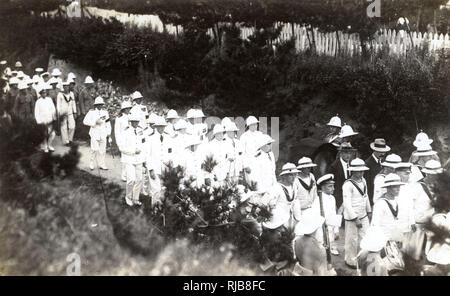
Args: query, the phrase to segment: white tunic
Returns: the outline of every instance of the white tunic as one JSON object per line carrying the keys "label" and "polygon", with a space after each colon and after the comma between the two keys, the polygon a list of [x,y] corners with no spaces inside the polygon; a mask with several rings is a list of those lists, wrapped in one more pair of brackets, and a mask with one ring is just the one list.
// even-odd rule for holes
{"label": "white tunic", "polygon": [[[335,233],[339,233],[339,227],[330,225],[330,221],[337,215],[336,208],[336,204],[335,197],[332,195],[327,194],[324,192],[322,192],[322,201],[324,213],[324,217],[326,220],[326,222],[329,227],[329,231],[333,231]],[[319,208],[320,206],[320,200],[319,202]]]}
{"label": "white tunic", "polygon": [[[298,222],[301,218],[301,208],[299,200],[295,198],[294,190],[293,186],[286,186],[282,184],[277,182],[274,186],[272,186],[265,197],[264,203],[270,206],[270,208],[275,209],[275,208],[286,209],[286,212],[282,211],[273,211],[273,213],[279,213],[280,215],[289,216],[288,224],[284,225],[293,229]],[[273,216],[273,220],[276,220],[277,218]]]}
{"label": "white tunic", "polygon": [[[435,211],[433,206],[432,206],[430,198],[423,188],[423,186],[421,189],[417,188],[417,192],[418,193],[413,196],[413,205],[414,219],[416,223],[421,223],[419,224],[425,223],[429,220],[428,219],[432,217]],[[422,186],[419,182],[418,185]]]}
{"label": "white tunic", "polygon": [[388,240],[398,241],[402,241],[402,233],[398,219],[394,215],[388,206],[387,202],[389,202],[393,209],[398,213],[398,205],[397,201],[393,200],[388,200],[384,198],[379,198],[374,205],[371,226],[376,226],[380,227],[388,238]]}
{"label": "white tunic", "polygon": [[258,149],[257,145],[259,144],[259,140],[263,134],[263,133],[259,131],[255,131],[253,132],[249,130],[248,130],[241,135],[240,139],[242,146],[243,151],[246,156],[248,157],[252,157],[256,154]]}
{"label": "white tunic", "polygon": [[420,184],[416,182],[412,183],[408,183],[400,187],[400,191],[397,200],[399,208],[399,213],[398,217],[400,226],[403,232],[411,232],[411,225],[415,224],[413,205],[414,196],[420,194],[423,190]]}
{"label": "white tunic", "polygon": [[205,152],[206,156],[212,156],[217,163],[217,164],[214,168],[212,173],[214,174],[218,181],[222,181],[226,178],[231,166],[231,162],[229,161],[229,157],[231,157],[233,153],[230,149],[231,147],[223,140],[218,140],[214,138],[206,145]]}
{"label": "white tunic", "polygon": [[[294,186],[296,193],[296,198],[300,200],[302,211],[310,208],[315,208],[315,211],[317,211],[318,203],[318,197],[316,181],[314,175],[311,173],[308,177],[304,178],[297,177],[294,182]],[[302,185],[299,179],[304,183],[310,188],[309,190]]]}
{"label": "white tunic", "polygon": [[[89,134],[93,140],[100,141],[106,141],[106,139],[111,133],[111,125],[109,119],[109,113],[105,110],[91,109],[86,115],[82,123],[90,127]],[[100,120],[100,122],[96,121]]]}
{"label": "white tunic", "polygon": [[[154,170],[155,174],[161,174],[166,165],[173,157],[173,143],[171,139],[170,135],[166,134],[161,135],[156,129],[153,134],[149,138],[146,146],[147,156],[147,165],[149,170]],[[163,140],[161,142],[161,136],[163,136]]]}
{"label": "white tunic", "polygon": [[119,150],[122,150],[121,147],[123,140],[122,136],[125,130],[129,125],[128,115],[124,114],[121,116],[116,118],[115,120],[114,129],[114,133],[117,145],[119,148]]}
{"label": "white tunic", "polygon": [[273,152],[271,151],[268,153],[261,151],[251,161],[250,167],[251,171],[251,175],[252,177],[251,181],[256,182],[257,186],[257,191],[260,193],[268,192],[277,182],[275,172],[276,165],[275,164],[275,158]]}
{"label": "white tunic", "polygon": [[[65,115],[69,116],[75,114],[76,114],[76,104],[74,99],[73,99],[71,94],[65,94],[61,92],[57,94],[57,111],[60,116]],[[68,102],[65,98],[65,97],[70,98]]]}
{"label": "white tunic", "polygon": [[[121,146],[121,151],[122,153],[121,158],[121,162],[131,164],[142,164],[145,160],[145,144],[146,140],[142,130],[140,127],[134,128],[131,126],[127,126],[124,130],[121,135],[122,139]],[[140,153],[137,153],[139,149]]]}
{"label": "white tunic", "polygon": [[200,187],[204,184],[205,172],[202,170],[201,166],[204,160],[204,155],[198,149],[194,152],[187,148],[182,152],[182,157],[180,161],[180,165],[185,168],[185,179],[188,180],[193,177],[195,181],[193,183],[194,186]]}
{"label": "white tunic", "polygon": [[44,98],[40,97],[36,102],[35,107],[35,118],[37,123],[40,124],[48,124],[55,120],[56,120],[56,109],[53,102],[51,98],[49,97]]}

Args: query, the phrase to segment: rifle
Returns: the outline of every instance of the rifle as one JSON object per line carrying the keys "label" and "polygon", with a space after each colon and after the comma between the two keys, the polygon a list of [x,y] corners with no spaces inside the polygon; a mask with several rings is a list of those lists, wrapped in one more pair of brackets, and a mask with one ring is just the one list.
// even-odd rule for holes
{"label": "rifle", "polygon": [[[322,227],[323,228],[323,232],[324,240],[326,250],[327,260],[328,270],[330,270],[332,269],[331,258],[331,249],[329,238],[328,228],[325,221]],[[324,209],[323,205],[322,192],[320,191],[318,191],[319,200],[320,204],[320,210],[321,216],[325,217]]]}

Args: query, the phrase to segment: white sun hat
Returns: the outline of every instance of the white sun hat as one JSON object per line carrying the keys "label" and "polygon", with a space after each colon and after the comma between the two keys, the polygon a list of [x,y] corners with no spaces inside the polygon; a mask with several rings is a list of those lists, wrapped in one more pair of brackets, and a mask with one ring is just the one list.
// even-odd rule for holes
{"label": "white sun hat", "polygon": [[238,127],[237,127],[236,123],[230,121],[230,122],[223,124],[226,132],[235,132],[239,131]]}
{"label": "white sun hat", "polygon": [[95,98],[94,105],[103,105],[105,104],[103,98],[100,96],[99,96]]}
{"label": "white sun hat", "polygon": [[0,65],[6,65],[7,63],[7,61],[6,60],[2,60],[0,63]]}
{"label": "white sun hat", "polygon": [[386,143],[385,139],[381,138],[377,138],[370,144],[370,148],[374,151],[379,152],[389,152],[391,149]]}
{"label": "white sun hat", "polygon": [[186,116],[187,119],[195,118],[195,109],[192,109],[192,108],[188,110]]}
{"label": "white sun hat", "polygon": [[69,78],[66,80],[70,83],[68,84],[74,83],[75,84],[76,83],[74,79],[73,78]]}
{"label": "white sun hat", "polygon": [[259,142],[258,148],[260,148],[268,144],[270,144],[276,141],[268,135],[266,134],[264,134],[260,137]]}
{"label": "white sun hat", "polygon": [[27,89],[28,87],[27,83],[25,82],[20,82],[18,85],[18,89],[20,90]]}
{"label": "white sun hat", "polygon": [[290,218],[290,209],[288,204],[284,203],[278,203],[272,212],[272,216],[270,220],[262,223],[262,225],[266,228],[271,229],[275,229],[281,226],[287,222]]}
{"label": "white sun hat", "polygon": [[428,174],[438,174],[443,173],[444,170],[443,169],[440,162],[436,160],[432,159],[432,160],[427,161],[425,165],[422,169],[422,172]]}
{"label": "white sun hat", "polygon": [[423,142],[417,146],[417,151],[415,152],[414,153],[415,156],[429,156],[437,154],[437,152],[433,150],[430,144],[427,144]]}
{"label": "white sun hat", "polygon": [[70,80],[67,80],[62,82],[62,86],[69,86],[70,84]]}
{"label": "white sun hat", "polygon": [[365,161],[359,158],[354,158],[350,163],[350,167],[347,169],[350,171],[366,171],[370,169],[366,166]]}
{"label": "white sun hat", "polygon": [[408,162],[400,162],[400,163],[396,165],[395,169],[400,169],[409,168],[409,170],[412,166],[412,163]]}
{"label": "white sun hat", "polygon": [[141,121],[142,117],[138,112],[131,112],[128,116],[128,121],[134,121],[138,122]]}
{"label": "white sun hat", "polygon": [[181,118],[178,115],[177,111],[173,109],[170,109],[167,114],[166,118],[169,119],[176,119]]}
{"label": "white sun hat", "polygon": [[13,77],[9,79],[9,85],[15,84],[19,84],[20,80],[18,78],[14,77]]}
{"label": "white sun hat", "polygon": [[202,118],[206,117],[201,109],[195,109],[194,114],[194,118]]}
{"label": "white sun hat", "polygon": [[149,116],[148,121],[148,123],[153,124],[157,121],[159,116],[157,114],[153,113],[152,112]]}
{"label": "white sun hat", "polygon": [[311,234],[321,227],[325,221],[325,218],[317,214],[315,215],[307,215],[302,217],[295,227],[294,231],[295,235],[307,235]]}
{"label": "white sun hat", "polygon": [[53,88],[47,83],[39,83],[36,87],[36,91],[38,94],[42,92],[44,90],[49,90]]}
{"label": "white sun hat", "polygon": [[58,76],[62,75],[61,71],[57,68],[53,69],[53,70],[51,74],[53,76]]}
{"label": "white sun hat", "polygon": [[174,125],[174,129],[177,130],[186,129],[188,126],[187,122],[185,120],[181,119],[177,121]]}
{"label": "white sun hat", "polygon": [[361,239],[360,246],[362,250],[366,250],[370,252],[378,252],[382,250],[385,246],[388,240],[388,238],[381,228],[377,226],[370,226],[367,230],[365,236]]}
{"label": "white sun hat", "polygon": [[84,79],[84,84],[93,84],[94,82],[91,76],[86,76],[85,81]]}
{"label": "white sun hat", "polygon": [[442,265],[446,265],[450,264],[450,248],[449,244],[445,243],[441,244],[442,243],[436,243],[429,251],[427,254],[427,260],[433,263]]}
{"label": "white sun hat", "polygon": [[121,104],[121,110],[128,108],[132,108],[132,106],[130,102],[128,101],[123,101]]}
{"label": "white sun hat", "polygon": [[25,75],[23,71],[18,71],[17,76],[16,77],[20,79],[26,78],[25,77]]}
{"label": "white sun hat", "polygon": [[22,63],[19,61],[18,60],[15,64],[15,66],[16,68],[23,67]]}
{"label": "white sun hat", "polygon": [[39,73],[44,71],[44,69],[39,67],[37,68],[35,68],[35,72]]}
{"label": "white sun hat", "polygon": [[76,79],[76,75],[72,72],[70,72],[67,77],[67,79],[71,79],[75,80]]}
{"label": "white sun hat", "polygon": [[52,84],[57,84],[58,82],[58,80],[54,77],[52,77],[46,82],[51,85]]}
{"label": "white sun hat", "polygon": [[254,116],[249,116],[246,120],[246,125],[249,126],[253,124],[259,123],[258,119]]}
{"label": "white sun hat", "polygon": [[185,146],[188,147],[196,145],[198,145],[202,144],[202,142],[200,138],[196,136],[190,136],[190,138],[189,136],[185,142]]}
{"label": "white sun hat", "polygon": [[335,183],[334,178],[334,174],[326,174],[322,176],[317,180],[317,185],[319,185],[319,186],[323,184],[332,183],[334,184]]}
{"label": "white sun hat", "polygon": [[157,118],[155,118],[155,121],[153,125],[156,126],[167,126],[167,124],[164,118],[160,116],[157,116]]}
{"label": "white sun hat", "polygon": [[280,176],[288,174],[295,174],[299,172],[295,164],[291,163],[285,163],[287,164],[283,165],[281,173],[279,174]]}
{"label": "white sun hat", "polygon": [[342,125],[341,131],[339,136],[342,138],[357,135],[358,133],[357,131],[356,133],[350,125],[344,125],[343,127]]}
{"label": "white sun hat", "polygon": [[422,144],[424,143],[430,145],[433,141],[433,140],[429,138],[427,134],[424,132],[422,131],[417,134],[414,142],[413,143],[414,146],[417,147]]}
{"label": "white sun hat", "polygon": [[307,157],[303,157],[299,159],[297,168],[300,169],[314,167],[318,166],[312,162],[311,158]]}
{"label": "white sun hat", "polygon": [[401,157],[399,155],[395,154],[389,154],[381,164],[383,166],[390,167],[395,169],[397,165],[401,163],[402,161]]}
{"label": "white sun hat", "polygon": [[225,117],[221,120],[221,124],[224,126],[226,126],[228,124],[232,122],[230,118],[229,117]]}
{"label": "white sun hat", "polygon": [[45,76],[50,76],[50,73],[49,72],[45,72],[41,74],[40,77],[43,78]]}
{"label": "white sun hat", "polygon": [[133,91],[132,98],[134,100],[143,98],[142,94],[138,91],[135,91],[134,93]]}
{"label": "white sun hat", "polygon": [[219,133],[224,133],[225,131],[224,127],[220,124],[216,124],[214,127],[213,131],[213,135],[215,135]]}
{"label": "white sun hat", "polygon": [[336,115],[337,116],[332,117],[328,123],[327,124],[328,126],[332,126],[341,128],[342,127],[342,123],[340,118]]}
{"label": "white sun hat", "polygon": [[392,186],[398,186],[405,185],[405,183],[401,181],[401,177],[394,173],[390,173],[384,178],[384,182],[382,186],[381,184],[381,187],[384,188]]}

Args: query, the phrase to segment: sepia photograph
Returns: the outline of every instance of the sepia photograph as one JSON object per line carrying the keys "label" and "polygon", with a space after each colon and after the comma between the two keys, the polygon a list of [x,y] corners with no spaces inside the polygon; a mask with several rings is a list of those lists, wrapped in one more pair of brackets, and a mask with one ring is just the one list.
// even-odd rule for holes
{"label": "sepia photograph", "polygon": [[[156,284],[183,295],[253,292],[274,296],[276,279],[303,277],[413,277],[450,276],[450,0],[0,0],[0,276],[151,276]],[[160,276],[177,276],[158,282]]]}

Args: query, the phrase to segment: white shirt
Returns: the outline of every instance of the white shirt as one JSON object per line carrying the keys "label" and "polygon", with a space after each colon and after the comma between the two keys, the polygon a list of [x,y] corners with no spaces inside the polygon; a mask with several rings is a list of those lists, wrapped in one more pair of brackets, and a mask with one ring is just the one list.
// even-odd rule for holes
{"label": "white shirt", "polygon": [[[157,174],[161,174],[165,166],[169,161],[173,159],[174,155],[173,144],[172,138],[167,134],[160,134],[156,129],[153,134],[149,137],[146,148],[147,152],[147,163],[149,170],[153,170]],[[162,135],[163,141],[160,140]]]}
{"label": "white shirt", "polygon": [[398,204],[396,200],[388,200],[384,198],[379,198],[374,204],[373,212],[372,217],[371,226],[376,226],[380,227],[388,238],[388,240],[398,241],[402,241],[402,232],[400,226],[399,220],[394,215],[388,206],[387,202],[391,205],[393,209],[398,211]]}
{"label": "white shirt", "polygon": [[[294,186],[296,193],[296,198],[299,199],[302,209],[317,207],[318,198],[317,187],[314,175],[310,174],[308,177],[302,179],[299,175],[294,181]],[[299,177],[307,186],[311,186],[311,190],[308,191],[300,182]]]}
{"label": "white shirt", "polygon": [[197,147],[196,151],[192,151],[186,147],[182,153],[182,156],[180,161],[180,165],[185,168],[185,179],[188,180],[192,177],[195,179],[193,183],[194,186],[200,187],[204,184],[205,172],[203,171],[201,166],[205,158],[201,151]]}
{"label": "white shirt", "polygon": [[257,191],[260,193],[268,192],[271,187],[275,185],[277,181],[275,173],[275,167],[276,169],[274,153],[271,151],[268,153],[261,151],[252,159],[250,168],[251,170],[252,180],[250,181],[256,182],[257,186]]}
{"label": "white shirt", "polygon": [[44,98],[40,97],[36,102],[35,107],[35,118],[37,123],[40,124],[48,124],[55,120],[56,120],[56,109],[52,100],[49,96]]}
{"label": "white shirt", "polygon": [[[57,104],[56,108],[59,115],[71,115],[76,114],[76,104],[72,97],[70,93],[69,94],[65,94],[61,92],[59,92],[57,96]],[[70,100],[68,102],[66,98]]]}
{"label": "white shirt", "polygon": [[[425,223],[429,220],[428,219],[432,217],[435,211],[433,206],[432,206],[430,198],[423,188],[421,189],[417,188],[417,192],[418,193],[413,196],[413,206],[414,218],[416,223]],[[422,186],[419,182],[419,186]]]}
{"label": "white shirt", "polygon": [[345,162],[341,157],[340,160],[340,161],[342,165],[344,173],[345,178],[347,179],[349,178],[348,173],[349,163]]}
{"label": "white shirt", "polygon": [[[322,201],[324,213],[324,217],[328,226],[331,226],[330,222],[336,215],[337,214],[336,209],[336,204],[335,197],[332,195],[327,194],[323,191],[321,195],[322,197]],[[339,233],[339,227],[330,227],[330,230],[332,230],[336,233]],[[319,202],[319,208],[320,206],[320,200]]]}
{"label": "white shirt", "polygon": [[242,134],[240,138],[240,139],[243,149],[244,152],[247,157],[254,157],[257,152],[258,148],[257,146],[260,138],[263,134],[261,131],[255,131],[253,132],[249,130],[248,130]]}
{"label": "white shirt", "polygon": [[419,194],[422,190],[421,185],[415,182],[416,183],[408,183],[400,187],[400,191],[398,196],[397,201],[399,208],[399,213],[398,217],[400,226],[403,232],[407,232],[411,231],[411,225],[415,224],[414,215],[413,204],[414,204],[413,200],[415,195]]}

